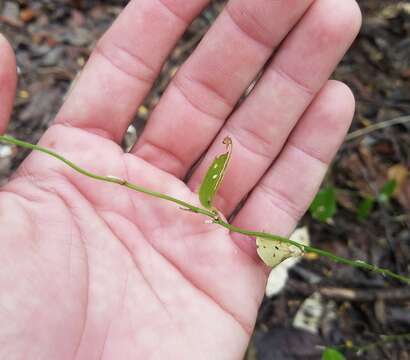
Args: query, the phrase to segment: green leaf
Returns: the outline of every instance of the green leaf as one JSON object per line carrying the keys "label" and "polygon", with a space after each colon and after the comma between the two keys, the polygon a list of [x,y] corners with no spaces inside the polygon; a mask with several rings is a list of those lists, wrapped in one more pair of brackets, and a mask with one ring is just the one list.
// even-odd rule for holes
{"label": "green leaf", "polygon": [[357,210],[357,216],[358,220],[362,221],[366,219],[367,219],[374,207],[375,203],[375,199],[372,197],[366,197],[361,201]]}
{"label": "green leaf", "polygon": [[336,212],[337,208],[336,201],[336,192],[334,187],[328,187],[319,191],[312,203],[309,209],[312,217],[320,221],[325,222],[332,217],[333,217]]}
{"label": "green leaf", "polygon": [[271,267],[275,267],[283,261],[291,257],[300,256],[302,255],[302,251],[297,247],[293,245],[284,242],[268,239],[258,237],[256,238],[257,252],[258,254],[265,264]]}
{"label": "green leaf", "polygon": [[393,194],[397,186],[397,184],[396,180],[390,180],[385,183],[380,191],[378,198],[379,202],[384,203],[388,202]]}
{"label": "green leaf", "polygon": [[227,152],[219,156],[213,161],[206,174],[203,180],[199,190],[199,198],[201,203],[205,208],[209,209],[213,209],[213,200],[221,184],[223,179],[231,156],[232,148],[232,141],[230,137],[226,137],[223,141],[227,148]]}
{"label": "green leaf", "polygon": [[345,356],[341,353],[335,349],[331,348],[325,348],[325,349],[322,355],[322,360],[346,360]]}

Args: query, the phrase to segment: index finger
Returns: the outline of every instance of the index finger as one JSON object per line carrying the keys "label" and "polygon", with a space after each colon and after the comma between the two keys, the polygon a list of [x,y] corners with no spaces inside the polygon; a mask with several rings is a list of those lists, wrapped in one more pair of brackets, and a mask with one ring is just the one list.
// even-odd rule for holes
{"label": "index finger", "polygon": [[120,141],[136,110],[150,89],[161,68],[167,56],[188,25],[210,0],[132,0],[111,27],[98,43],[74,88],[57,116],[56,123],[77,127],[101,134],[116,141]]}
{"label": "index finger", "polygon": [[4,132],[8,124],[13,105],[14,98],[16,89],[17,77],[15,57],[12,49],[10,45],[6,39],[0,34],[0,52],[1,56],[0,61],[0,97],[1,101],[0,116],[0,135]]}

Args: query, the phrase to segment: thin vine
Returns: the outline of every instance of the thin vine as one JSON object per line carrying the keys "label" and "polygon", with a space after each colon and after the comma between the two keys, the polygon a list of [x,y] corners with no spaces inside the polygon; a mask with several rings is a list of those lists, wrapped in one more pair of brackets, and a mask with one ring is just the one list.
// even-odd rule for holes
{"label": "thin vine", "polygon": [[186,202],[168,195],[145,188],[129,182],[125,179],[118,178],[113,176],[102,176],[91,172],[79,166],[57,153],[47,148],[26,142],[7,135],[0,135],[0,142],[10,144],[44,153],[61,161],[77,172],[85,176],[95,180],[119,185],[144,194],[174,203],[178,205],[185,210],[208,217],[212,220],[213,223],[221,226],[233,232],[255,237],[258,237],[283,242],[297,247],[305,253],[313,253],[331,260],[338,263],[375,272],[404,282],[410,286],[410,278],[396,273],[388,269],[381,268],[360,260],[353,260],[338,256],[330,252],[315,247],[304,245],[287,238],[264,232],[249,230],[234,226],[223,220],[218,216],[214,216],[216,212],[198,207]]}

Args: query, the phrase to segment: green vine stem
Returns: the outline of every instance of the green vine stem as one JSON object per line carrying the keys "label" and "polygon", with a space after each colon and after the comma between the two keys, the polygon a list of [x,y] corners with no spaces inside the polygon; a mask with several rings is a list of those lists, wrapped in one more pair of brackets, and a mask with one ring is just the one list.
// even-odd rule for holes
{"label": "green vine stem", "polygon": [[305,253],[313,253],[331,260],[337,263],[343,264],[375,272],[404,282],[410,285],[410,278],[393,272],[391,270],[378,267],[360,260],[353,260],[338,256],[330,252],[317,248],[301,244],[290,239],[269,233],[249,230],[234,226],[224,221],[212,211],[198,207],[181,200],[159,192],[153,191],[129,182],[125,179],[118,178],[113,176],[103,176],[92,173],[70,161],[59,154],[49,149],[23,141],[7,135],[0,135],[0,142],[10,144],[44,153],[61,161],[74,170],[83,175],[96,180],[116,184],[147,195],[175,203],[185,210],[211,218],[213,223],[217,224],[233,232],[255,237],[259,237],[271,240],[280,241],[297,247]]}

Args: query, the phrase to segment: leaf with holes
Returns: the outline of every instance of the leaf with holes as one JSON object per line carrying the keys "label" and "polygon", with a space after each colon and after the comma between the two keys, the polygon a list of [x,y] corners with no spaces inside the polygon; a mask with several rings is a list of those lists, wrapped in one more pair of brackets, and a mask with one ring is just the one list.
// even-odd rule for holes
{"label": "leaf with holes", "polygon": [[199,198],[201,203],[205,208],[209,209],[213,209],[213,200],[221,184],[225,174],[231,156],[232,150],[232,141],[230,137],[226,137],[223,141],[227,148],[226,153],[220,155],[213,161],[206,174],[204,178],[200,187],[199,194]]}
{"label": "leaf with holes", "polygon": [[257,237],[256,240],[257,252],[259,256],[263,261],[267,265],[271,267],[275,267],[285,260],[291,257],[295,257],[300,256],[304,253],[297,247],[293,245],[284,242]]}

